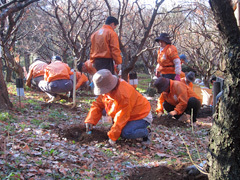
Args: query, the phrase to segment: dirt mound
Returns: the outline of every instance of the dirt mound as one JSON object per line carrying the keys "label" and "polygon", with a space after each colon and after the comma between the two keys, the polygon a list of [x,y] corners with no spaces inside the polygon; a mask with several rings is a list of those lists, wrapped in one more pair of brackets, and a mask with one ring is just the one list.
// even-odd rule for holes
{"label": "dirt mound", "polygon": [[200,175],[193,177],[195,176],[189,176],[186,172],[185,170],[186,166],[176,167],[176,168],[169,166],[157,166],[159,167],[147,168],[138,168],[133,171],[131,176],[127,178],[130,180],[140,180],[138,179],[145,180],[152,180],[150,179],[159,180],[208,180],[208,177],[205,175],[200,174]]}
{"label": "dirt mound", "polygon": [[188,124],[182,121],[172,118],[170,119],[166,116],[162,116],[159,118],[154,118],[153,120],[153,124],[166,126],[167,127],[187,127],[188,125]]}
{"label": "dirt mound", "polygon": [[209,117],[213,115],[213,107],[211,106],[204,106],[203,108],[202,106],[198,113],[198,118],[204,118]]}
{"label": "dirt mound", "polygon": [[90,135],[86,133],[86,129],[84,125],[74,125],[66,127],[65,127],[58,130],[58,133],[61,138],[65,138],[69,140],[75,140],[73,141],[78,142],[81,144],[89,143],[93,141],[103,142],[104,141],[108,139],[107,132],[103,130],[102,131],[97,129],[93,129],[91,135]]}

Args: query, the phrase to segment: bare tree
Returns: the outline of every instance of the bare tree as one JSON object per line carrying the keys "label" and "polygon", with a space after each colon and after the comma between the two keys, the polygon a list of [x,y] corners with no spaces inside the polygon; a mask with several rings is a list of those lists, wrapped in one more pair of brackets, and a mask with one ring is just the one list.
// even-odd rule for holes
{"label": "bare tree", "polygon": [[[49,17],[51,24],[48,25],[51,36],[50,38],[53,44],[58,45],[59,49],[62,49],[58,52],[64,52],[65,49],[69,53],[71,57],[75,57],[81,61],[85,61],[89,58],[90,40],[91,34],[98,29],[100,25],[104,22],[105,18],[104,13],[105,15],[104,8],[102,1],[98,1],[84,0],[79,3],[79,1],[71,0],[63,1],[49,0],[47,2],[50,8],[46,9],[40,7],[43,12]],[[61,55],[67,60],[67,56],[64,57],[64,54]]]}
{"label": "bare tree", "polygon": [[[188,66],[194,69],[197,73],[199,75],[204,78],[204,82],[205,86],[209,87],[209,79],[216,71],[220,69],[219,65],[219,61],[222,59],[223,43],[216,28],[216,24],[213,17],[210,7],[206,5],[199,2],[196,2],[191,5],[195,7],[191,14],[185,22],[180,30],[180,34],[178,36],[178,43],[181,48],[181,52],[187,55],[189,60]],[[188,6],[189,8],[189,3]]]}
{"label": "bare tree", "polygon": [[[13,48],[15,44],[16,36],[15,34],[18,28],[20,20],[22,17],[24,12],[24,8],[31,4],[32,3],[39,1],[37,0],[27,0],[23,1],[13,0],[9,2],[5,1],[1,1],[0,4],[0,20],[1,24],[0,33],[0,38],[1,36],[0,43],[2,52],[1,52],[8,67],[11,68],[17,72],[18,72],[20,77],[23,77],[22,69],[19,63],[15,62],[14,59],[13,52]],[[12,104],[9,99],[7,90],[2,71],[2,61],[0,61],[0,109],[4,109],[11,108]]]}
{"label": "bare tree", "polygon": [[240,58],[239,54],[240,50],[240,45],[239,41],[240,37],[240,34],[231,4],[229,0],[209,0],[218,28],[222,36],[224,44],[224,58],[226,61],[226,68],[224,72],[225,80],[222,99],[219,104],[214,116],[214,122],[210,132],[209,149],[208,158],[210,167],[209,170],[209,179],[214,180],[224,179],[225,180],[239,180],[240,178],[240,133],[239,129],[240,125],[240,97],[239,93],[240,85],[240,73],[239,69],[240,65]]}

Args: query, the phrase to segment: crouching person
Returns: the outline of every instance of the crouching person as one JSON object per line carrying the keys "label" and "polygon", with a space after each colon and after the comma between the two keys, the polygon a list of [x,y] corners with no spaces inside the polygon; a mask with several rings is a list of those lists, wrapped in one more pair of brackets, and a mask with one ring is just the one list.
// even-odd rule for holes
{"label": "crouching person", "polygon": [[185,111],[187,114],[191,114],[193,119],[193,122],[196,122],[197,115],[201,105],[200,99],[196,94],[190,87],[183,83],[179,81],[172,80],[165,78],[161,77],[156,80],[155,84],[154,85],[160,94],[161,94],[158,100],[157,109],[156,108],[157,116],[159,117],[163,114],[164,110],[164,109],[168,112],[170,117],[173,116],[178,120]]}
{"label": "crouching person", "polygon": [[73,82],[70,78],[70,77],[73,73],[70,69],[70,68],[67,64],[62,62],[61,58],[58,56],[53,56],[51,62],[45,69],[44,80],[40,81],[39,84],[39,88],[49,96],[49,101],[47,102],[53,102],[57,100],[60,100],[60,95],[59,97],[58,93],[65,93],[71,91],[73,88]]}
{"label": "crouching person", "polygon": [[107,69],[103,69],[96,72],[93,77],[94,89],[94,94],[99,95],[96,100],[92,105],[90,110],[85,120],[86,126],[87,131],[91,131],[92,127],[98,123],[102,116],[102,112],[105,108],[107,114],[113,118],[113,124],[109,132],[107,133],[109,138],[109,144],[114,145],[120,136],[124,138],[129,139],[143,138],[143,144],[148,146],[151,142],[151,136],[150,131],[147,127],[151,124],[152,120],[151,108],[150,104],[147,99],[138,92],[129,84],[125,80],[119,79],[108,70]]}
{"label": "crouching person", "polygon": [[41,59],[40,58],[36,58],[32,64],[30,65],[28,75],[27,73],[26,84],[29,87],[31,87],[31,85],[36,88],[38,88],[38,85],[41,80],[44,80],[44,73],[45,69],[48,64]]}

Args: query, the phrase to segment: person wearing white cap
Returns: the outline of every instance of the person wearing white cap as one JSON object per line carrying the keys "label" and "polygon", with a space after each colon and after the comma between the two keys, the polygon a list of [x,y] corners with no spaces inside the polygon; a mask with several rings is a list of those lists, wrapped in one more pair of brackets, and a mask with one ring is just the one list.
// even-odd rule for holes
{"label": "person wearing white cap", "polygon": [[109,138],[109,144],[114,145],[120,136],[124,138],[129,139],[143,138],[143,144],[147,145],[151,143],[151,133],[149,133],[150,129],[146,128],[151,124],[152,120],[151,107],[149,101],[131,86],[130,84],[114,75],[107,69],[103,69],[96,72],[93,77],[94,89],[94,94],[99,95],[95,102],[93,102],[90,110],[85,120],[86,126],[86,131],[88,132],[92,130],[92,126],[95,126],[101,118],[103,109],[105,108],[107,114],[113,118],[113,124],[109,132],[107,133]]}

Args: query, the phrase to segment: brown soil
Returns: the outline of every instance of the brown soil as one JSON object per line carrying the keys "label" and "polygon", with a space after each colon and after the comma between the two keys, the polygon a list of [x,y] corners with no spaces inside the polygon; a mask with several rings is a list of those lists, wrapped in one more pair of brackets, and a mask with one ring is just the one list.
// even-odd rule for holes
{"label": "brown soil", "polygon": [[131,176],[128,177],[129,180],[140,180],[138,179],[145,180],[187,180],[208,180],[208,178],[206,175],[200,174],[196,176],[190,176],[186,173],[185,169],[187,166],[176,167],[168,166],[157,166],[159,167],[147,168],[138,168],[133,171]]}
{"label": "brown soil", "polygon": [[166,116],[162,116],[159,118],[154,118],[153,120],[153,124],[158,125],[162,125],[168,127],[187,127],[189,123],[184,122],[176,119],[174,118],[170,119]]}
{"label": "brown soil", "polygon": [[74,141],[79,143],[82,144],[91,143],[89,142],[95,141],[102,142],[107,140],[108,138],[107,133],[106,131],[102,131],[97,129],[93,129],[91,134],[90,135],[86,133],[86,129],[84,125],[73,125],[71,126],[65,127],[58,129],[58,133],[61,138],[65,138],[69,140],[74,140]]}

